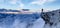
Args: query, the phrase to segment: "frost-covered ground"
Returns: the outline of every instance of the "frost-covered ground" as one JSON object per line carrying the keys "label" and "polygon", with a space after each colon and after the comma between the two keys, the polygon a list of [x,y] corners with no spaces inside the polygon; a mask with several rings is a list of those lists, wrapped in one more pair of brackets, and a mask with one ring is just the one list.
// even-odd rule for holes
{"label": "frost-covered ground", "polygon": [[39,13],[27,14],[6,14],[0,13],[0,28],[43,28],[44,24],[43,18],[42,20]]}

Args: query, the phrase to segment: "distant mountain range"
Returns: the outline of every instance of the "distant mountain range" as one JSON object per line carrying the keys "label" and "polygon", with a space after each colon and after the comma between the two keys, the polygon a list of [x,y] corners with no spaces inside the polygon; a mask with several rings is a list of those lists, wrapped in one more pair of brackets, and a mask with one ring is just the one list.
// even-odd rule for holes
{"label": "distant mountain range", "polygon": [[9,9],[11,10],[4,9],[0,9],[0,12],[20,12],[19,10],[15,10]]}

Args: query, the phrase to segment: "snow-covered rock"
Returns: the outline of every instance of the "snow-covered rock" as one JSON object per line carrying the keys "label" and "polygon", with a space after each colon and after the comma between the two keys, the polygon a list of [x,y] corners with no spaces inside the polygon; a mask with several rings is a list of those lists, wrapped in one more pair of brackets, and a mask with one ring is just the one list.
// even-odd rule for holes
{"label": "snow-covered rock", "polygon": [[45,22],[44,28],[60,28],[60,9],[58,10],[56,10],[48,12],[42,12],[41,15],[42,18]]}

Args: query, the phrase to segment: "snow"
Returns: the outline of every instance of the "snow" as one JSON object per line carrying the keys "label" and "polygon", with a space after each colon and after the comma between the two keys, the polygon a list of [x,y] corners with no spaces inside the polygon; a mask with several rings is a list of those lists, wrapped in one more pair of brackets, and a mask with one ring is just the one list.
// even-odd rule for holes
{"label": "snow", "polygon": [[7,13],[3,14],[5,13],[0,13],[0,28],[43,28],[44,24],[45,24],[43,19],[40,17],[40,13],[27,14],[5,14]]}
{"label": "snow", "polygon": [[41,16],[44,20],[46,24],[44,24],[44,28],[60,28],[60,8],[59,10],[49,11],[51,12],[46,12],[42,13],[42,16]]}

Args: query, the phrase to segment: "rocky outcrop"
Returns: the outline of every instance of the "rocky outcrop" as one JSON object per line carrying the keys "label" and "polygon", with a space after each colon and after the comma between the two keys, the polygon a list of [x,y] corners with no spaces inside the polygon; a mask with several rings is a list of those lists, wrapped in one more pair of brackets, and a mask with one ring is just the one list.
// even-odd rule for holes
{"label": "rocky outcrop", "polygon": [[[48,28],[49,25],[49,27],[50,28],[56,27],[54,28],[60,28],[60,26],[58,27],[58,24],[60,24],[60,9],[58,10],[56,10],[48,12],[42,12],[41,15],[42,18],[45,22],[45,27],[47,27]],[[46,26],[47,24],[48,26]]]}

